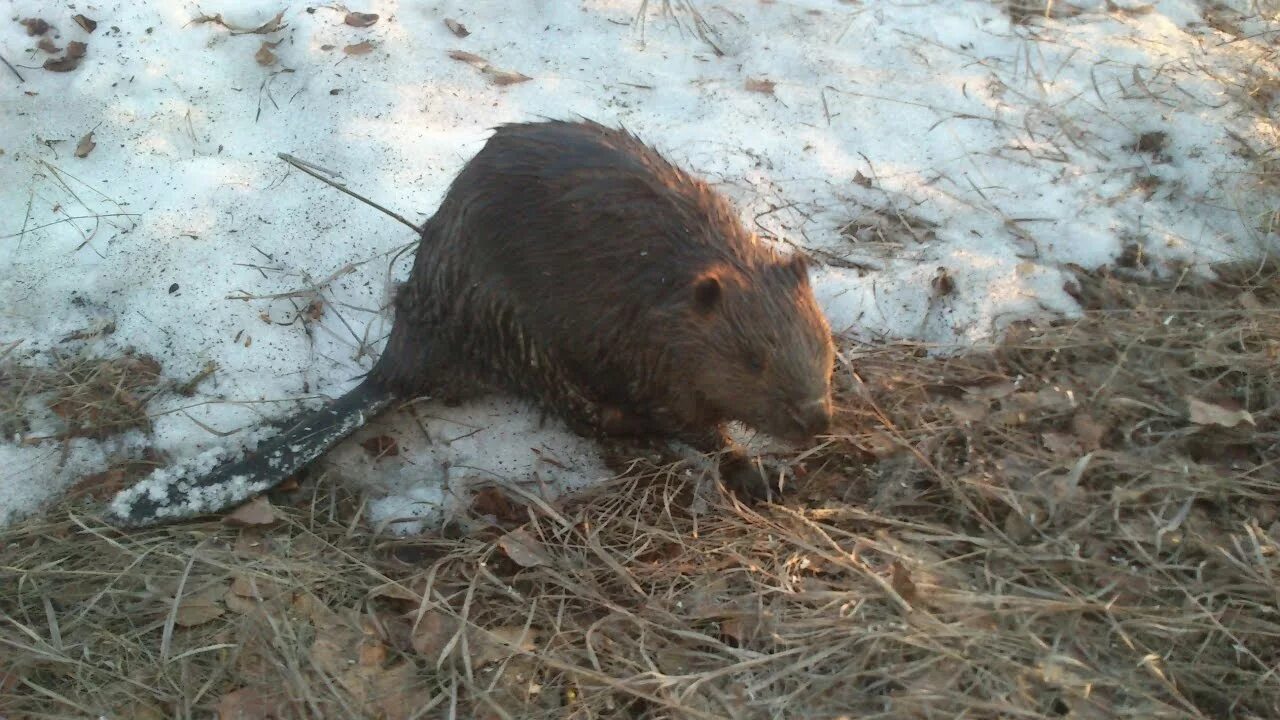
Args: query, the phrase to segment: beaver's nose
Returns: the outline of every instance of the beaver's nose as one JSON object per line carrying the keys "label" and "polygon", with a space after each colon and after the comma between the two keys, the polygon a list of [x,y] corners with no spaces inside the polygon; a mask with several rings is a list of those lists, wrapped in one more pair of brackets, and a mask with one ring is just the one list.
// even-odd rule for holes
{"label": "beaver's nose", "polygon": [[802,430],[806,436],[811,437],[825,432],[830,428],[832,417],[832,407],[830,398],[823,398],[797,405],[791,412],[791,417]]}

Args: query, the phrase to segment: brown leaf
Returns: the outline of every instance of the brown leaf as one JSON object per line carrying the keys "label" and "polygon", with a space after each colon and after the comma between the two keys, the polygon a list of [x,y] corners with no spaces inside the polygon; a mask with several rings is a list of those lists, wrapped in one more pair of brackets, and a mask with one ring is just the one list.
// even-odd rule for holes
{"label": "brown leaf", "polygon": [[464,38],[470,35],[470,31],[462,24],[451,18],[445,18],[444,22],[448,29],[456,36],[460,38]]}
{"label": "brown leaf", "polygon": [[[210,592],[203,592],[198,594],[185,597],[180,600],[175,616],[175,624],[184,627],[190,627],[202,624],[217,618],[224,614],[224,610]],[[212,592],[221,595],[224,591],[222,586],[212,588]]]}
{"label": "brown leaf", "polygon": [[946,400],[944,405],[956,419],[963,423],[974,423],[982,420],[989,414],[989,403],[978,399],[966,398],[959,398]]}
{"label": "brown leaf", "polygon": [[310,660],[319,668],[328,674],[337,676],[344,672],[349,667],[348,654],[352,640],[350,632],[345,627],[317,632],[309,652]]}
{"label": "brown leaf", "polygon": [[254,56],[257,63],[262,66],[269,66],[273,64],[277,61],[277,56],[269,49],[275,45],[264,41]]}
{"label": "brown leaf", "polygon": [[903,450],[902,445],[892,436],[884,432],[872,429],[859,439],[859,444],[863,449],[879,459],[884,459],[897,454]]}
{"label": "brown leaf", "polygon": [[1055,455],[1061,457],[1077,457],[1081,454],[1082,449],[1075,436],[1063,433],[1051,432],[1041,433],[1041,440],[1045,448]]}
{"label": "brown leaf", "polygon": [[26,28],[28,36],[39,36],[44,34],[50,30],[51,26],[44,20],[40,18],[28,18],[20,21]]}
{"label": "brown leaf", "polygon": [[387,648],[383,643],[371,638],[364,638],[358,646],[358,655],[357,664],[364,668],[376,669],[381,667],[385,662],[387,658]]}
{"label": "brown leaf", "polygon": [[523,567],[531,567],[548,563],[549,559],[544,548],[541,543],[524,529],[520,528],[507,533],[497,543],[512,560]]}
{"label": "brown leaf", "polygon": [[374,49],[375,45],[370,41],[367,40],[360,43],[344,46],[344,52],[348,55],[355,56],[368,54]]}
{"label": "brown leaf", "polygon": [[84,158],[94,150],[97,145],[93,139],[94,133],[95,132],[91,131],[79,140],[74,152],[75,157],[80,158]]}
{"label": "brown leaf", "polygon": [[1242,423],[1257,426],[1251,414],[1243,409],[1229,409],[1220,405],[1206,402],[1193,398],[1188,398],[1188,415],[1191,422],[1200,425],[1216,425],[1229,428],[1235,427]]}
{"label": "brown leaf", "polygon": [[467,63],[480,68],[488,66],[487,60],[475,54],[458,50],[448,52],[448,56],[452,59]]}
{"label": "brown leaf", "polygon": [[269,525],[277,521],[273,508],[265,496],[259,496],[240,506],[223,518],[223,523],[228,525],[245,527],[246,526],[260,526]]}
{"label": "brown leaf", "polygon": [[494,628],[476,629],[470,639],[469,646],[472,651],[472,663],[476,666],[482,666],[505,659],[521,652],[533,652],[536,648],[534,641],[535,632],[532,628],[527,630],[522,626],[502,626]]}
{"label": "brown leaf", "polygon": [[491,67],[486,67],[481,71],[487,75],[494,84],[500,86],[510,85],[525,82],[533,79],[520,73],[497,70]]}
{"label": "brown leaf", "polygon": [[339,615],[328,607],[318,598],[312,594],[304,592],[294,596],[292,603],[294,610],[300,614],[309,618],[313,626],[320,630],[331,630],[343,626],[343,620]]}
{"label": "brown leaf", "polygon": [[416,621],[412,629],[411,640],[413,649],[422,656],[433,661],[438,661],[452,642],[459,629],[459,624],[456,619],[437,611],[428,611],[418,618],[416,610],[407,614]]}
{"label": "brown leaf", "polygon": [[527,514],[524,506],[513,502],[507,495],[497,488],[493,487],[485,487],[474,494],[471,506],[471,513],[479,517],[490,516],[501,522],[520,522],[526,519]]}
{"label": "brown leaf", "polygon": [[86,33],[93,33],[96,29],[98,23],[82,14],[77,14],[72,18]]}
{"label": "brown leaf", "polygon": [[1236,298],[1244,309],[1255,312],[1263,310],[1263,305],[1252,291],[1244,291]]}
{"label": "brown leaf", "polygon": [[216,708],[218,720],[264,720],[276,716],[279,709],[276,703],[269,701],[261,690],[250,687],[243,687],[226,694],[219,701]]}
{"label": "brown leaf", "polygon": [[[265,34],[273,32],[283,27],[282,21],[283,15],[283,10],[271,19],[254,29],[246,31],[233,29],[224,22],[222,24],[232,30],[232,35],[245,34]],[[218,20],[221,20],[221,16],[217,15]]]}
{"label": "brown leaf", "polygon": [[381,597],[412,602],[421,602],[422,598],[421,594],[417,593],[400,583],[394,582],[387,582],[368,592],[371,597]]}
{"label": "brown leaf", "polygon": [[200,24],[211,23],[226,27],[227,25],[222,17],[220,13],[219,14],[211,15],[202,14],[191,20],[189,24]]}
{"label": "brown leaf", "polygon": [[66,51],[66,57],[69,58],[79,59],[84,57],[87,52],[87,44],[79,41],[72,41],[68,43]]}
{"label": "brown leaf", "polygon": [[243,573],[238,573],[233,580],[229,589],[231,593],[241,597],[265,600],[277,598],[284,594],[287,590],[279,583],[266,577],[256,577]]}
{"label": "brown leaf", "polygon": [[368,13],[348,12],[344,18],[344,23],[352,27],[363,28],[368,27],[376,23],[379,18],[379,14]]}
{"label": "brown leaf", "polygon": [[361,446],[371,455],[378,459],[389,456],[395,456],[399,454],[398,444],[395,438],[385,435],[379,435],[367,439],[361,442]]}
{"label": "brown leaf", "polygon": [[42,64],[43,69],[55,72],[68,72],[77,68],[80,62],[79,58],[72,57],[68,56],[56,60],[52,59],[47,60]]}
{"label": "brown leaf", "polygon": [[1087,451],[1095,450],[1101,448],[1101,441],[1106,432],[1106,428],[1100,424],[1089,414],[1082,411],[1073,416],[1072,423],[1072,429],[1083,449]]}
{"label": "brown leaf", "polygon": [[776,84],[774,81],[761,78],[748,78],[745,82],[745,88],[747,91],[773,95]]}
{"label": "brown leaf", "polygon": [[47,53],[54,54],[61,52],[61,48],[56,46],[52,38],[48,37],[42,37],[40,41],[38,42],[37,47]]}
{"label": "brown leaf", "polygon": [[933,288],[935,296],[940,297],[951,295],[955,290],[955,284],[954,280],[945,267],[939,267],[931,281],[931,287]]}
{"label": "brown leaf", "polygon": [[891,585],[896,593],[904,600],[910,604],[914,603],[918,596],[917,588],[911,578],[908,570],[901,563],[894,561],[892,565],[891,574]]}

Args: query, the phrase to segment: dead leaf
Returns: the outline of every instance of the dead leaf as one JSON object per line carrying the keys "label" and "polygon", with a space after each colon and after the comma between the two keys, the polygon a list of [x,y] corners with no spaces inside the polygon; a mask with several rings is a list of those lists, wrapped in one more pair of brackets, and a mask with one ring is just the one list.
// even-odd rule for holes
{"label": "dead leaf", "polygon": [[379,14],[368,13],[348,12],[344,18],[345,25],[360,28],[368,27],[376,23],[379,18]]}
{"label": "dead leaf", "polygon": [[918,596],[917,588],[911,578],[908,570],[899,561],[894,561],[891,570],[891,585],[896,593],[905,601],[909,604],[913,604]]}
{"label": "dead leaf", "polygon": [[1263,305],[1252,291],[1244,291],[1237,298],[1240,304],[1244,309],[1255,312],[1263,310]]}
{"label": "dead leaf", "polygon": [[976,397],[988,399],[1001,399],[1015,392],[1017,388],[1013,382],[1009,381],[1002,381],[981,386],[974,386],[963,388],[966,394]]}
{"label": "dead leaf", "polygon": [[859,445],[878,459],[884,459],[897,454],[903,450],[902,446],[897,440],[887,433],[874,429],[868,431],[859,441]]}
{"label": "dead leaf", "polygon": [[40,49],[49,54],[56,54],[61,52],[61,48],[57,47],[54,43],[53,39],[49,37],[42,37],[36,46]]}
{"label": "dead leaf", "polygon": [[1072,418],[1072,429],[1083,449],[1090,451],[1101,448],[1101,441],[1106,432],[1106,428],[1097,422],[1089,413],[1079,412]]}
{"label": "dead leaf", "polygon": [[225,610],[219,605],[217,600],[225,591],[225,586],[220,585],[200,593],[184,597],[180,600],[175,616],[175,624],[184,627],[191,627],[211,621],[223,615]]}
{"label": "dead leaf", "polygon": [[470,35],[470,31],[462,24],[450,18],[445,18],[444,22],[448,29],[456,36],[460,38],[464,38]]}
{"label": "dead leaf", "polygon": [[303,592],[295,595],[292,602],[293,609],[300,614],[309,618],[313,626],[320,630],[331,630],[343,626],[343,620],[339,615],[328,607],[316,596],[307,592]]}
{"label": "dead leaf", "polygon": [[223,22],[222,24],[232,30],[232,35],[243,34],[265,34],[273,32],[283,27],[282,21],[283,15],[283,10],[271,19],[254,29],[246,31],[236,30]]}
{"label": "dead leaf", "polygon": [[525,82],[533,78],[520,73],[498,70],[491,67],[486,67],[482,71],[495,85],[502,86],[510,85]]}
{"label": "dead leaf", "polygon": [[412,602],[421,602],[422,598],[420,594],[406,588],[403,584],[395,582],[388,582],[375,588],[368,593],[372,597],[381,597]]}
{"label": "dead leaf", "polygon": [[20,21],[26,28],[28,36],[39,36],[44,34],[50,30],[51,26],[44,20],[40,18],[28,18]]}
{"label": "dead leaf", "polygon": [[367,40],[360,43],[344,46],[344,52],[348,55],[355,56],[368,54],[374,49],[375,45],[370,41]]}
{"label": "dead leaf", "polygon": [[399,451],[398,444],[395,438],[387,435],[379,435],[367,439],[361,442],[361,446],[371,455],[378,459],[385,457],[399,455]]}
{"label": "dead leaf", "polygon": [[955,290],[955,281],[945,267],[938,267],[934,277],[930,281],[936,297],[941,297],[951,295]]}
{"label": "dead leaf", "polygon": [[973,423],[982,421],[989,413],[989,404],[982,400],[967,398],[962,399],[949,399],[943,404],[956,419],[963,423]]}
{"label": "dead leaf", "polygon": [[259,496],[240,506],[223,518],[223,523],[228,525],[245,527],[246,526],[261,526],[273,524],[277,520],[272,506],[265,496]]}
{"label": "dead leaf", "polygon": [[87,44],[79,41],[72,41],[68,43],[66,50],[66,57],[69,58],[79,59],[84,57],[87,52]]}
{"label": "dead leaf", "polygon": [[745,82],[745,88],[747,91],[773,95],[776,84],[774,81],[766,79],[747,78]]}
{"label": "dead leaf", "polygon": [[388,654],[386,645],[372,638],[364,638],[358,646],[358,655],[357,664],[364,668],[376,669],[381,667],[385,663]]}
{"label": "dead leaf", "polygon": [[229,589],[232,594],[242,597],[263,600],[277,599],[287,591],[280,583],[271,579],[262,577],[255,577],[242,573],[238,573],[233,580]]}
{"label": "dead leaf", "polygon": [[1200,425],[1216,425],[1229,428],[1235,427],[1243,422],[1253,426],[1257,426],[1249,411],[1241,409],[1232,410],[1217,404],[1209,403],[1193,398],[1188,398],[1188,414],[1191,422]]}
{"label": "dead leaf", "polygon": [[448,56],[452,59],[467,63],[478,69],[489,78],[493,84],[503,86],[525,82],[532,79],[531,77],[515,72],[501,70],[489,64],[487,60],[475,54],[458,50],[449,51]]}
{"label": "dead leaf", "polygon": [[507,533],[497,543],[512,560],[523,567],[532,567],[549,563],[549,559],[544,548],[541,543],[524,529],[520,528]]}
{"label": "dead leaf", "polygon": [[527,514],[523,505],[513,503],[509,497],[496,487],[485,487],[474,494],[471,506],[471,513],[479,517],[489,516],[500,522],[518,523],[526,519]]}
{"label": "dead leaf", "polygon": [[91,131],[79,140],[74,152],[75,157],[80,158],[84,158],[94,150],[97,143],[93,140],[94,132]]}
{"label": "dead leaf", "polygon": [[219,701],[216,708],[218,720],[263,720],[277,715],[279,709],[275,703],[268,700],[262,691],[251,687],[243,687],[226,694]]}
{"label": "dead leaf", "polygon": [[448,52],[448,56],[452,59],[467,63],[477,67],[482,68],[488,65],[487,60],[475,54],[458,50]]}
{"label": "dead leaf", "polygon": [[416,609],[406,615],[415,620],[411,634],[411,643],[414,650],[420,655],[433,661],[439,661],[444,652],[449,648],[459,628],[458,620],[439,611],[428,611],[418,619]]}
{"label": "dead leaf", "polygon": [[472,663],[476,666],[482,666],[505,659],[523,652],[533,652],[536,648],[533,628],[527,630],[522,626],[504,626],[486,629],[476,628],[469,644],[472,651]]}
{"label": "dead leaf", "polygon": [[1081,453],[1082,449],[1075,436],[1063,433],[1051,432],[1041,433],[1041,440],[1046,449],[1055,455],[1061,457],[1078,457]]}
{"label": "dead leaf", "polygon": [[98,23],[82,14],[77,14],[72,18],[86,33],[93,33],[96,29]]}
{"label": "dead leaf", "polygon": [[[79,62],[84,55],[83,50],[84,42],[71,42],[67,46],[67,54],[55,60],[53,59],[45,60],[45,64],[40,66],[52,73],[68,73],[79,67]],[[74,55],[71,48],[75,45],[82,46],[79,55]]]}
{"label": "dead leaf", "polygon": [[273,64],[277,61],[277,57],[270,49],[279,43],[269,43],[264,41],[254,56],[257,63],[262,66],[269,66]]}

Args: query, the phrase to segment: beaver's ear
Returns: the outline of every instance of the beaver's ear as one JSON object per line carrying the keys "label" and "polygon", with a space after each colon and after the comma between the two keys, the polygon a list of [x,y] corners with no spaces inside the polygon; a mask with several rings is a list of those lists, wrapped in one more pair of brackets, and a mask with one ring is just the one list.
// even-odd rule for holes
{"label": "beaver's ear", "polygon": [[719,307],[722,297],[722,284],[719,272],[712,270],[703,273],[696,278],[692,286],[693,301],[694,307],[699,313],[708,314],[713,312]]}
{"label": "beaver's ear", "polygon": [[808,256],[800,252],[796,252],[783,260],[782,265],[788,276],[798,282],[807,282],[808,278],[808,273],[811,262]]}

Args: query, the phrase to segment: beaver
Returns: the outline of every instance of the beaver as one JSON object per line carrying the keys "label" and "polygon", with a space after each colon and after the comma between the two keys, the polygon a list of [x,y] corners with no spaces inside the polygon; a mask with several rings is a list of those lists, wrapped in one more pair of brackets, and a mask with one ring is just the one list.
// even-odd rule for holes
{"label": "beaver", "polygon": [[454,404],[485,392],[504,391],[537,403],[583,435],[676,440],[717,456],[724,484],[748,500],[767,496],[773,483],[725,433],[725,423],[735,420],[786,441],[805,441],[828,429],[832,414],[831,383],[834,353],[831,331],[811,289],[804,255],[784,255],[746,229],[729,203],[706,183],[672,164],[629,132],[585,120],[555,120],[501,125],[454,179],[436,213],[423,226],[411,274],[395,293],[393,325],[381,356],[359,385],[330,406],[301,416],[240,461],[219,463],[221,455],[159,471],[116,497],[110,509],[123,526],[140,526],[226,509],[282,482],[398,399],[432,396]]}

